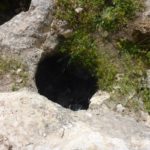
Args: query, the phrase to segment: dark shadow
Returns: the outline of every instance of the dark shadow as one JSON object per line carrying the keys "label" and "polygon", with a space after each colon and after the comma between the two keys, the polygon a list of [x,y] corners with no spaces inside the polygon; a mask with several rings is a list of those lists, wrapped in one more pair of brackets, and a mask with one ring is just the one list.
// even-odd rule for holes
{"label": "dark shadow", "polygon": [[39,62],[37,70],[35,77],[36,85],[40,94],[45,96],[49,99],[61,105],[66,108],[69,108],[73,110],[86,109],[88,109],[89,104],[89,100],[92,96],[97,90],[97,82],[95,78],[86,70],[81,67],[73,65],[69,65],[69,56],[60,54],[59,54],[52,56],[48,56],[44,58]]}
{"label": "dark shadow", "polygon": [[30,6],[31,0],[0,0],[0,25],[11,19],[13,17],[22,11],[26,11],[28,10]]}

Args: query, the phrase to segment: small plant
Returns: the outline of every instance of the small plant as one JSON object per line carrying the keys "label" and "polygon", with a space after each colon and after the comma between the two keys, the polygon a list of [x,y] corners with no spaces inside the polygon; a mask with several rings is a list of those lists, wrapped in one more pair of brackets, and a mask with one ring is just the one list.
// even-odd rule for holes
{"label": "small plant", "polygon": [[109,89],[113,82],[115,78],[116,71],[115,67],[109,60],[109,59],[106,54],[102,53],[101,53],[100,49],[99,51],[94,40],[89,33],[83,32],[85,31],[78,31],[74,32],[74,34],[71,38],[67,39],[61,43],[60,42],[60,47],[58,47],[59,51],[62,53],[66,53],[70,55],[70,60],[68,65],[71,64],[73,64],[81,66],[85,68],[94,76],[98,79],[98,83],[97,83],[101,88],[102,89]]}
{"label": "small plant", "polygon": [[[58,19],[65,20],[67,21],[70,27],[71,28],[75,30],[77,29],[81,29],[81,28],[88,31],[90,30],[94,31],[96,27],[97,23],[97,19],[98,19],[104,6],[104,0],[73,0],[75,1],[69,0],[57,0],[57,11],[56,16]],[[77,9],[75,8],[81,8],[84,10],[80,13],[77,13],[75,10]]]}
{"label": "small plant", "polygon": [[[104,0],[73,0],[75,1],[69,0],[57,0],[57,11],[56,15],[58,19],[65,20],[66,20],[71,28],[76,29],[83,28],[81,29],[86,28],[86,30],[90,30],[94,31],[97,27],[102,26],[105,30],[109,31],[113,31],[118,29],[124,25],[127,24],[128,21],[133,18],[141,6],[141,5],[140,1],[136,0],[124,0],[126,1],[120,0],[112,0],[112,4],[110,5]],[[79,7],[83,9],[83,11],[82,12],[78,14],[75,10],[75,9]]]}
{"label": "small plant", "polygon": [[[150,63],[150,56],[149,51],[142,48],[139,44],[126,39],[120,39],[117,43],[119,54],[116,59],[116,64],[113,64],[114,61],[107,52],[100,47],[95,36],[98,33],[102,35],[103,33],[107,33],[105,37],[110,33],[115,31],[120,30],[127,25],[127,23],[135,17],[137,12],[142,8],[141,1],[139,0],[113,0],[109,2],[105,0],[57,0],[57,7],[56,18],[58,19],[67,21],[69,28],[73,29],[73,33],[71,37],[67,39],[63,39],[58,47],[59,51],[63,53],[69,54],[70,58],[69,64],[79,65],[85,68],[90,71],[92,75],[96,77],[98,81],[97,83],[101,89],[106,90],[111,90],[117,88],[115,95],[119,95],[122,99],[127,96],[133,93],[137,94],[141,94],[141,80],[145,72],[144,73],[145,63],[144,65],[145,60]],[[125,105],[133,108],[138,109],[140,104],[136,96],[127,103],[124,103]],[[116,74],[120,74],[119,73],[124,75],[120,78],[122,79],[117,80]],[[77,13],[76,8],[81,8],[81,11]],[[100,41],[105,44],[102,40],[108,40],[104,38]],[[146,100],[146,104],[147,106],[147,98]]]}
{"label": "small plant", "polygon": [[112,6],[109,6],[104,9],[101,17],[101,25],[105,30],[110,31],[115,31],[128,23],[129,20],[133,18],[138,10],[139,10],[140,6],[141,6],[139,1],[137,0],[113,0],[112,2]]}
{"label": "small plant", "polygon": [[98,83],[99,87],[103,90],[111,90],[115,81],[115,78],[117,73],[117,69],[115,65],[110,61],[109,56],[104,53],[100,52],[99,51],[98,60],[98,66],[96,70],[96,74],[98,79]]}
{"label": "small plant", "polygon": [[143,76],[145,76],[144,65],[142,61],[140,59],[138,60],[133,59],[129,54],[125,54],[127,55],[122,57],[124,57],[123,65],[124,67],[124,74],[123,74],[121,79],[115,83],[117,88],[113,94],[113,98],[114,102],[117,98],[117,103],[121,103],[131,111],[137,111],[146,109],[145,110],[145,111],[150,112],[150,89],[143,87],[142,80],[143,82]]}
{"label": "small plant", "polygon": [[150,113],[150,89],[146,88],[145,88],[141,91],[140,95],[141,93],[143,100],[145,108],[146,111]]}
{"label": "small plant", "polygon": [[9,75],[9,76],[14,82],[12,88],[12,90],[15,90],[20,88],[21,87],[25,86],[27,84],[28,74],[26,70],[26,66],[24,65],[18,60],[12,58],[0,57],[0,77],[2,80],[4,76]]}
{"label": "small plant", "polygon": [[79,31],[74,32],[74,34],[71,38],[64,41],[60,45],[60,49],[58,49],[62,52],[69,54],[71,58],[70,61],[70,63],[77,63],[78,65],[82,65],[83,67],[88,68],[89,71],[96,70],[93,68],[97,68],[97,62],[98,56],[96,52],[96,46],[90,35],[90,34],[87,33],[79,30]]}
{"label": "small plant", "polygon": [[117,44],[118,48],[120,51],[120,53],[128,53],[133,56],[137,58],[141,58],[141,60],[147,64],[150,64],[150,53],[148,49],[143,49],[142,46],[138,43],[136,43],[127,39],[120,39]]}
{"label": "small plant", "polygon": [[[57,0],[57,10],[56,15],[57,19],[64,20],[68,22],[68,26],[74,30],[72,37],[61,42],[59,49],[61,52],[69,54],[71,58],[69,63],[76,63],[88,69],[92,74],[98,78],[98,85],[103,89],[107,89],[111,87],[115,78],[116,72],[115,65],[111,64],[107,55],[101,52],[97,47],[95,43],[95,39],[93,37],[93,32],[96,32],[98,27],[100,26],[109,31],[116,30],[121,26],[127,23],[128,19],[131,19],[135,14],[139,7],[139,2],[136,0],[128,0],[124,1],[120,0],[113,0],[111,6],[104,0],[73,0],[75,1],[69,0]],[[76,12],[76,8],[82,8],[82,11],[79,13]]]}
{"label": "small plant", "polygon": [[135,43],[127,39],[120,39],[117,44],[119,50],[124,53],[128,53],[134,55],[136,55],[142,52],[142,51],[139,46]]}
{"label": "small plant", "polygon": [[123,75],[122,78],[118,81],[119,85],[121,88],[121,93],[123,94],[130,93],[132,91],[137,91],[140,87],[141,83],[141,79],[144,75],[145,74],[144,69],[144,63],[140,60],[142,59],[133,59],[135,58],[131,56],[131,55],[127,53],[123,53],[121,57],[122,62],[121,66],[122,64],[122,71]]}

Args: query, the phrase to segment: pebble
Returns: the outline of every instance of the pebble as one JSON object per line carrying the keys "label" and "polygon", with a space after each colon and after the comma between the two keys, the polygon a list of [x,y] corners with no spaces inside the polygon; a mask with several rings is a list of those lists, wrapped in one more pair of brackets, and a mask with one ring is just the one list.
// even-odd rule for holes
{"label": "pebble", "polygon": [[116,107],[116,111],[120,113],[121,113],[125,111],[125,107],[123,106],[121,105],[123,104],[118,104]]}
{"label": "pebble", "polygon": [[83,10],[83,8],[79,7],[75,9],[76,14],[77,13],[81,13]]}

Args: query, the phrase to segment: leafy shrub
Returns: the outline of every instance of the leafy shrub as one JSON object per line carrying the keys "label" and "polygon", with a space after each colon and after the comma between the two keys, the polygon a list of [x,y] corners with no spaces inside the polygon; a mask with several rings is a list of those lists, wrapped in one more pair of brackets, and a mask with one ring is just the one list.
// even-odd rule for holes
{"label": "leafy shrub", "polygon": [[140,47],[136,44],[133,42],[126,39],[120,39],[118,43],[117,44],[118,47],[121,52],[125,53],[134,54],[132,55],[140,53],[141,51]]}
{"label": "leafy shrub", "polygon": [[114,31],[118,29],[124,25],[127,24],[127,23],[130,18],[131,20],[134,15],[135,17],[135,14],[140,7],[140,4],[138,0],[113,0],[113,5],[108,7],[105,9],[103,11],[101,18],[101,26],[106,30],[110,31]]}
{"label": "leafy shrub", "polygon": [[143,91],[141,92],[143,99],[144,104],[146,111],[150,113],[150,89],[145,89],[147,88],[143,89]]}
{"label": "leafy shrub", "polygon": [[[64,39],[60,44],[59,48],[60,52],[69,54],[71,58],[69,63],[75,63],[84,67],[89,70],[92,74],[98,78],[98,85],[103,89],[109,89],[112,85],[115,78],[116,72],[115,65],[112,64],[109,58],[109,56],[101,52],[101,51],[97,46],[94,38],[93,37],[93,33],[97,32],[97,29],[100,27],[108,31],[112,31],[116,30],[126,23],[130,19],[134,16],[139,7],[139,2],[136,0],[128,0],[124,1],[120,0],[112,0],[112,4],[110,4],[105,0],[57,0],[57,7],[56,18],[62,20],[68,21],[68,26],[73,29],[74,33],[69,39]],[[79,13],[76,12],[76,8],[82,8],[83,10]]]}
{"label": "leafy shrub", "polygon": [[139,59],[133,59],[133,57],[129,54],[123,54],[122,59],[122,63],[124,71],[124,76],[120,82],[120,86],[122,87],[122,93],[124,92],[129,93],[134,90],[134,91],[138,91],[140,87],[141,83],[141,78],[144,74],[144,66],[143,62]]}
{"label": "leafy shrub", "polygon": [[[112,5],[107,5],[107,2],[104,0],[73,0],[75,1],[69,0],[57,0],[57,12],[56,14],[57,18],[65,20],[69,23],[70,27],[74,29],[79,28],[84,28],[84,27],[89,30],[89,29],[93,31],[97,27],[102,26],[105,30],[109,31],[113,31],[116,30],[124,25],[128,22],[128,20],[133,18],[140,7],[140,1],[136,0],[124,0],[126,1],[120,0],[112,0]],[[77,8],[79,7],[83,8],[83,11],[79,14],[75,12],[76,7]]]}
{"label": "leafy shrub", "polygon": [[[0,56],[0,79],[3,79],[3,77],[9,74],[12,79],[13,79],[14,83],[13,87],[12,85],[12,90],[17,90],[21,87],[24,87],[27,83],[28,78],[27,67],[19,60],[11,58],[8,58]],[[21,83],[17,83],[17,79],[21,79],[22,81]],[[21,69],[18,73],[17,72],[18,69]]]}
{"label": "leafy shrub", "polygon": [[109,56],[103,53],[99,53],[98,58],[98,67],[96,69],[96,76],[98,79],[98,83],[99,87],[103,90],[111,90],[115,81],[115,79],[117,72],[116,66],[113,64],[112,63],[110,60]]}
{"label": "leafy shrub", "polygon": [[128,53],[135,57],[140,58],[145,62],[145,63],[150,64],[150,53],[148,49],[143,49],[141,45],[138,43],[136,43],[127,39],[120,39],[117,44],[118,48],[119,49],[121,53]]}
{"label": "leafy shrub", "polygon": [[59,49],[61,53],[66,53],[70,55],[70,60],[68,65],[70,64],[74,64],[79,65],[85,68],[89,71],[90,71],[92,75],[96,77],[98,80],[98,84],[101,88],[106,89],[110,88],[114,80],[116,72],[115,67],[115,66],[111,64],[108,57],[104,54],[103,54],[98,50],[96,45],[93,39],[90,34],[87,33],[79,30],[79,31],[74,32],[74,34],[71,38],[61,42],[59,47],[57,48]]}
{"label": "leafy shrub", "polygon": [[[75,29],[84,28],[87,30],[91,30],[95,29],[96,25],[97,18],[99,17],[101,12],[104,5],[104,0],[73,0],[75,1],[69,0],[57,0],[57,12],[56,14],[57,18],[64,20],[66,20],[71,28]],[[83,10],[82,13],[79,14],[75,12],[75,9],[79,7],[84,9]]]}
{"label": "leafy shrub", "polygon": [[60,51],[63,52],[68,53],[70,55],[71,59],[70,58],[70,63],[77,63],[78,65],[82,65],[87,68],[89,69],[89,71],[95,70],[94,68],[98,67],[97,66],[97,61],[98,57],[96,51],[96,46],[93,41],[89,34],[86,33],[81,31],[76,31],[72,37],[71,38],[64,41],[60,45]]}

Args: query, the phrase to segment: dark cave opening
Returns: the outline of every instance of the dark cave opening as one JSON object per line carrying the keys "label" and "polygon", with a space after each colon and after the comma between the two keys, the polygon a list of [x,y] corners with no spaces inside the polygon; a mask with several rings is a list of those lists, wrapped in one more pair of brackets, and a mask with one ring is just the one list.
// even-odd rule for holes
{"label": "dark cave opening", "polygon": [[39,63],[37,69],[35,76],[35,80],[38,91],[40,94],[57,103],[66,108],[68,108],[75,111],[77,110],[84,109],[88,109],[89,105],[89,101],[90,99],[97,90],[97,82],[96,78],[91,75],[87,70],[82,67],[78,65],[69,64],[70,57],[68,55],[60,54],[54,54],[56,55],[43,57]]}
{"label": "dark cave opening", "polygon": [[12,18],[13,17],[19,13],[23,11],[27,11],[29,9],[31,2],[31,0],[0,0],[0,25],[1,25]]}

